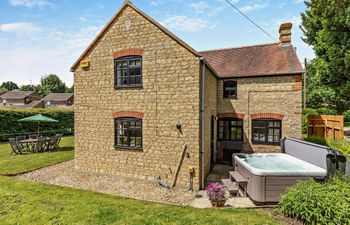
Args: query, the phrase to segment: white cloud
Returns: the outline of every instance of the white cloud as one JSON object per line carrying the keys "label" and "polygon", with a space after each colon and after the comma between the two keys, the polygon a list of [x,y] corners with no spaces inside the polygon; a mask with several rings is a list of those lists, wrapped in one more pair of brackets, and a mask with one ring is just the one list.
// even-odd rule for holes
{"label": "white cloud", "polygon": [[186,16],[171,16],[173,17],[169,17],[162,22],[163,25],[169,28],[176,30],[187,32],[195,32],[199,31],[203,29],[212,29],[216,27],[218,23],[213,23],[204,19],[200,18],[190,18]]}
{"label": "white cloud", "polygon": [[200,13],[204,13],[209,7],[209,6],[206,2],[202,1],[199,2],[190,4],[190,6],[195,12]]}
{"label": "white cloud", "polygon": [[20,36],[14,37],[3,37],[0,43],[0,58],[2,59],[0,63],[0,82],[11,80],[19,84],[27,84],[31,82],[35,84],[39,83],[41,77],[47,74],[54,73],[60,76],[61,79],[69,85],[72,85],[73,81],[73,74],[69,71],[71,66],[97,34],[102,28],[102,24],[97,25],[87,26],[77,31],[70,30],[60,31],[55,29],[43,27],[41,32],[34,33],[24,37]]}
{"label": "white cloud", "polygon": [[153,0],[153,2],[152,0],[150,4],[154,6],[157,6],[164,2],[164,0]]}
{"label": "white cloud", "polygon": [[37,7],[52,6],[50,7],[54,6],[54,4],[46,0],[9,0],[9,3],[13,6],[21,6],[31,8]]}
{"label": "white cloud", "polygon": [[296,4],[300,3],[304,3],[304,0],[294,0],[294,3],[298,3]]}
{"label": "white cloud", "polygon": [[246,5],[241,7],[240,10],[244,12],[248,12],[256,10],[265,8],[269,6],[268,4],[264,4],[256,3],[257,4],[252,4]]}
{"label": "white cloud", "polygon": [[26,34],[40,31],[40,28],[37,27],[30,23],[20,22],[16,22],[18,23],[14,23],[0,24],[0,32],[9,33],[22,34]]}

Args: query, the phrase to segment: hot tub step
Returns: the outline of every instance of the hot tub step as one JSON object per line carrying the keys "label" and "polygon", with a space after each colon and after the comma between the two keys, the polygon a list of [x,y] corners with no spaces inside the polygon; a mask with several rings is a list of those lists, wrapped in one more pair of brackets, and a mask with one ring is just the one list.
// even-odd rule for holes
{"label": "hot tub step", "polygon": [[238,195],[238,190],[239,190],[237,185],[236,183],[231,181],[231,179],[223,179],[221,180],[223,184],[227,189],[230,193],[232,195]]}
{"label": "hot tub step", "polygon": [[240,184],[245,183],[247,183],[247,181],[244,177],[243,178],[241,174],[236,171],[231,171],[233,172],[229,172],[230,176],[234,179],[233,180]]}

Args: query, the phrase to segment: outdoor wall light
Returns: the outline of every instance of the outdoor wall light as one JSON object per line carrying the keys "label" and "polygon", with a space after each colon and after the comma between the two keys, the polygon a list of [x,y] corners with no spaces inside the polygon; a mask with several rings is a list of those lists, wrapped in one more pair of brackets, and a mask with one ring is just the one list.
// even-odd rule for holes
{"label": "outdoor wall light", "polygon": [[176,125],[176,128],[179,130],[183,129],[182,128],[182,126],[179,121]]}

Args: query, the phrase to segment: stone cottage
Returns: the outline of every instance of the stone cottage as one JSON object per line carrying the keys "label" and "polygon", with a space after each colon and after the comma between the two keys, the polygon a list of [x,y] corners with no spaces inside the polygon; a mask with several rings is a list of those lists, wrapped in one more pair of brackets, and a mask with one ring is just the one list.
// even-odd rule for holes
{"label": "stone cottage", "polygon": [[301,79],[303,70],[291,41],[291,23],[283,24],[280,28],[280,42],[262,45],[197,52],[127,0],[120,9],[71,68],[74,73],[75,95],[75,167],[79,170],[138,179],[153,180],[159,176],[169,184],[173,183],[180,187],[190,187],[189,171],[192,171],[194,189],[203,189],[205,179],[215,163],[230,163],[233,152],[279,152],[280,139],[286,136],[301,138],[301,92],[302,86]]}

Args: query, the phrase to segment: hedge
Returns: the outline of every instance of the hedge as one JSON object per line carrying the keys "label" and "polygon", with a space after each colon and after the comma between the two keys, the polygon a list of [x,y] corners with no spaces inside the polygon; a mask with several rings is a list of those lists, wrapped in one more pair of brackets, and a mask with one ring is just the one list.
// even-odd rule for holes
{"label": "hedge", "polygon": [[350,178],[348,177],[338,176],[340,177],[335,177],[325,183],[317,182],[313,180],[299,182],[298,184],[288,189],[287,193],[280,198],[278,211],[287,216],[300,219],[306,224],[335,225],[346,224],[350,224]]}
{"label": "hedge", "polygon": [[19,122],[17,121],[20,119],[32,116],[36,114],[41,114],[48,117],[55,119],[59,121],[59,123],[44,123],[40,125],[40,133],[46,136],[49,136],[57,133],[61,133],[65,135],[70,135],[74,133],[74,114],[73,110],[53,109],[0,109],[0,141],[5,141],[9,138],[21,135],[26,135],[33,134],[37,133],[37,123]]}

